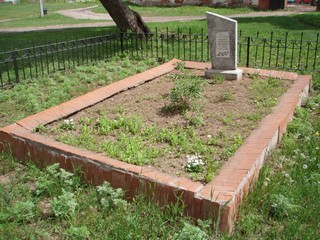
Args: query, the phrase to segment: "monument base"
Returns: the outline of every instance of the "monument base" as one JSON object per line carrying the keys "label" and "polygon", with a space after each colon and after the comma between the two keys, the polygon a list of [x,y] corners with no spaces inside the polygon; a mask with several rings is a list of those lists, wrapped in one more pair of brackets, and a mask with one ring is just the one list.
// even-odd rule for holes
{"label": "monument base", "polygon": [[207,78],[211,78],[218,75],[222,76],[227,80],[240,80],[242,79],[242,75],[243,71],[241,69],[231,70],[225,70],[211,69],[207,69],[209,70],[205,71],[205,77]]}

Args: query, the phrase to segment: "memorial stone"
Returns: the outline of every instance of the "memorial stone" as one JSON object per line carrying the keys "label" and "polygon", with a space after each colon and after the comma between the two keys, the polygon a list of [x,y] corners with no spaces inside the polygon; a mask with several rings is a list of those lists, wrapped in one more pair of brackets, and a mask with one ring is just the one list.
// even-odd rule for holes
{"label": "memorial stone", "polygon": [[237,21],[214,13],[207,12],[208,34],[212,68],[206,71],[205,74],[207,78],[211,78],[216,75],[220,75],[224,76],[228,80],[240,80],[242,77],[242,70],[237,68],[237,40]]}

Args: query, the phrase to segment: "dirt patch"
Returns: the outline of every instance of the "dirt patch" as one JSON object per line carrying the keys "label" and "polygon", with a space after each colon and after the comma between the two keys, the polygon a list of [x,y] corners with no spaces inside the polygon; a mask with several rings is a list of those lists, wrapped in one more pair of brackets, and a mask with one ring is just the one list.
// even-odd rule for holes
{"label": "dirt patch", "polygon": [[[122,137],[122,142],[116,151],[120,152],[116,158],[132,163],[130,159],[138,158],[140,153],[135,152],[134,149],[122,149],[121,144],[132,141],[130,148],[136,148],[149,147],[156,150],[156,154],[147,155],[147,159],[153,157],[146,165],[152,165],[163,172],[179,176],[183,176],[205,182],[210,181],[214,175],[218,173],[219,168],[236,150],[264,116],[271,111],[271,107],[264,106],[271,100],[276,104],[275,96],[265,99],[254,96],[253,89],[257,81],[268,81],[267,78],[244,76],[242,81],[224,81],[210,80],[203,90],[201,99],[194,99],[193,108],[182,111],[166,111],[163,107],[172,104],[167,98],[175,84],[185,76],[195,76],[205,81],[203,70],[177,70],[127,91],[122,92],[92,107],[82,111],[72,116],[72,122],[70,128],[66,127],[66,120],[61,120],[46,127],[45,133],[59,141],[93,150],[105,153],[109,156],[114,157],[112,150],[109,146]],[[142,122],[142,126],[137,126],[137,132],[133,134],[125,125],[125,133],[116,128],[107,135],[107,130],[101,134],[101,120],[108,121],[111,125],[120,119]],[[197,170],[188,168],[188,160],[200,156],[205,165]],[[280,84],[272,87],[284,89],[279,95],[290,85],[291,81],[277,80]],[[122,159],[121,151],[131,153],[131,158],[127,159]],[[137,134],[139,139],[146,136],[142,141],[142,145],[135,144]],[[108,145],[108,150],[104,147]],[[71,117],[67,122],[70,123]]]}
{"label": "dirt patch", "polygon": [[16,175],[16,173],[14,172],[9,172],[3,175],[0,175],[0,184],[5,185],[9,184],[11,182],[15,179]]}

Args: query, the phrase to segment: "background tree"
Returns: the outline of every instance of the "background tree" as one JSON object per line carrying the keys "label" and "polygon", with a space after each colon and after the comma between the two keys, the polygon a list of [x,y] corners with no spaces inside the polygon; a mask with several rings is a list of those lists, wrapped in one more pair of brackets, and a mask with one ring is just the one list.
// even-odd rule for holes
{"label": "background tree", "polygon": [[151,32],[144,22],[141,17],[138,13],[130,9],[126,6],[122,0],[100,0],[100,1],[104,7],[108,12],[120,30],[121,31],[125,32],[129,30],[141,34],[146,34]]}

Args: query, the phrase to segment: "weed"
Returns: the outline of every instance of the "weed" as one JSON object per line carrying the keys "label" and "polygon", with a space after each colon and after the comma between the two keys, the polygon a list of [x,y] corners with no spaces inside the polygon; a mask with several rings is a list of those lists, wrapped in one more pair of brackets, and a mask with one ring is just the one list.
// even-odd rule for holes
{"label": "weed", "polygon": [[201,92],[207,83],[206,81],[198,77],[191,76],[187,76],[187,77],[178,80],[173,88],[172,88],[168,98],[171,102],[171,103],[168,107],[173,109],[184,110],[192,108],[193,104],[194,104],[196,99],[198,99],[202,98]]}
{"label": "weed", "polygon": [[97,187],[98,198],[99,204],[100,204],[102,209],[106,211],[114,210],[116,208],[123,208],[127,206],[127,202],[121,198],[125,197],[124,196],[124,192],[121,188],[113,189],[110,185],[110,183],[106,182],[105,181],[102,185]]}
{"label": "weed", "polygon": [[35,129],[32,130],[33,133],[38,133],[42,134],[46,132],[46,127],[42,124],[38,125]]}
{"label": "weed", "polygon": [[28,200],[26,201],[22,201],[18,200],[14,205],[10,214],[11,214],[11,216],[15,222],[26,223],[30,222],[35,216],[36,214],[36,209],[35,205],[32,201]]}
{"label": "weed", "polygon": [[186,170],[189,172],[194,173],[198,173],[202,171],[203,169],[204,161],[203,163],[201,155],[195,154],[190,156],[188,155],[186,156],[187,160]]}
{"label": "weed", "polygon": [[233,91],[227,90],[222,90],[218,95],[218,101],[222,102],[225,101],[231,101],[235,99],[235,95],[234,97],[235,93]]}
{"label": "weed", "polygon": [[185,62],[181,61],[182,62],[177,62],[176,65],[176,69],[180,71],[184,71],[185,69]]}
{"label": "weed", "polygon": [[175,239],[188,240],[190,239],[195,240],[204,240],[209,239],[209,238],[205,231],[204,231],[198,227],[190,224],[186,222],[184,222],[183,225],[183,227],[181,231],[175,234]]}
{"label": "weed", "polygon": [[73,130],[75,129],[74,122],[72,118],[68,119],[65,119],[61,125],[60,124],[60,129],[65,130],[70,130],[68,131]]}
{"label": "weed", "polygon": [[210,84],[220,84],[224,82],[225,81],[225,77],[222,75],[216,75],[207,82]]}
{"label": "weed", "polygon": [[189,119],[189,125],[192,126],[198,127],[204,125],[204,121],[203,117],[199,116],[194,116],[196,117],[191,117],[193,118]]}
{"label": "weed", "polygon": [[68,172],[61,168],[59,168],[59,164],[57,163],[47,167],[45,170],[45,174],[44,174],[37,179],[36,183],[36,194],[38,195],[51,196],[55,194],[60,194],[62,189],[57,187],[59,186],[68,190],[72,190],[77,184],[77,179],[72,173]]}
{"label": "weed", "polygon": [[269,216],[274,218],[279,219],[287,217],[292,214],[293,214],[298,210],[298,206],[292,203],[293,202],[286,197],[281,194],[271,194],[268,201],[270,205],[269,214]]}
{"label": "weed", "polygon": [[50,201],[50,205],[53,212],[55,216],[61,219],[72,219],[75,215],[76,208],[78,204],[75,198],[74,197],[74,193],[66,191],[63,188],[62,190],[62,195],[52,198],[54,199]]}
{"label": "weed", "polygon": [[86,226],[74,227],[76,226],[71,226],[63,232],[63,236],[64,236],[71,239],[89,239],[90,235],[90,232]]}

